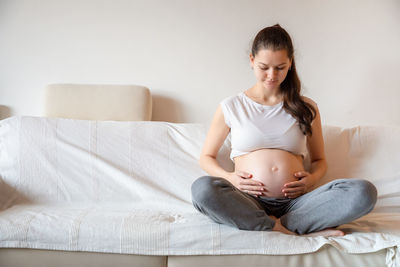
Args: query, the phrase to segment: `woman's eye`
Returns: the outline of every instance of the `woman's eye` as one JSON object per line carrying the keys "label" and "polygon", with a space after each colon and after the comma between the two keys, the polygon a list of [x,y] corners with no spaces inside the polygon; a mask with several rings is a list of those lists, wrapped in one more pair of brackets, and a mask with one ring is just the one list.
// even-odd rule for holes
{"label": "woman's eye", "polygon": [[[269,69],[267,68],[259,68],[264,71]],[[275,68],[278,70],[282,70],[285,68],[280,67],[282,68]]]}

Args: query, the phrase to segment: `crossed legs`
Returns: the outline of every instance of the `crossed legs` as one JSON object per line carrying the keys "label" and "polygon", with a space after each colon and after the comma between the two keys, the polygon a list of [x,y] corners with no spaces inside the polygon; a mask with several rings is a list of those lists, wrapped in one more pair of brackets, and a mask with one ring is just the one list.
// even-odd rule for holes
{"label": "crossed legs", "polygon": [[261,200],[253,197],[239,190],[224,178],[208,176],[202,176],[195,181],[192,185],[192,201],[195,208],[216,222],[233,226],[243,230],[252,230],[267,231],[277,227],[276,222],[277,222],[292,232],[299,234],[306,234],[341,225],[352,221],[370,212],[376,203],[377,193],[375,186],[366,180],[360,179],[338,179],[330,182],[308,193],[290,201],[285,207],[285,214],[280,217],[279,220],[267,212]]}

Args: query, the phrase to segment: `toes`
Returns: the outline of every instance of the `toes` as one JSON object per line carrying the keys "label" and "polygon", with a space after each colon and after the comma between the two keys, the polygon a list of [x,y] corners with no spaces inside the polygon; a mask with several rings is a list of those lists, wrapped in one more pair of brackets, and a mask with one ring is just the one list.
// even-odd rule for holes
{"label": "toes", "polygon": [[346,234],[343,231],[334,229],[326,229],[321,231],[310,233],[302,236],[310,237],[319,236],[329,237],[330,236],[343,236]]}

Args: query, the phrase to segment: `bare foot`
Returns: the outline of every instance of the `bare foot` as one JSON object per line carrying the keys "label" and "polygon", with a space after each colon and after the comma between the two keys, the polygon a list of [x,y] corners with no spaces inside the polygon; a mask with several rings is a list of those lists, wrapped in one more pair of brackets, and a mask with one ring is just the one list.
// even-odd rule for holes
{"label": "bare foot", "polygon": [[289,230],[282,225],[280,219],[277,218],[273,216],[270,216],[271,218],[275,220],[275,225],[272,230],[273,231],[278,231],[285,234],[292,235],[297,235],[297,234]]}
{"label": "bare foot", "polygon": [[301,236],[304,236],[309,237],[318,236],[322,236],[326,237],[331,236],[344,236],[345,234],[342,230],[338,230],[333,228],[328,228],[321,231],[315,232],[314,232],[307,234]]}
{"label": "bare foot", "polygon": [[300,235],[296,234],[296,233],[289,230],[281,224],[281,220],[273,216],[270,216],[271,218],[275,220],[275,225],[272,230],[274,231],[278,231],[284,233],[284,234],[301,236],[308,237],[322,236],[326,237],[331,236],[344,236],[345,234],[342,230],[338,230],[334,228],[328,228],[317,232],[313,232],[308,234]]}

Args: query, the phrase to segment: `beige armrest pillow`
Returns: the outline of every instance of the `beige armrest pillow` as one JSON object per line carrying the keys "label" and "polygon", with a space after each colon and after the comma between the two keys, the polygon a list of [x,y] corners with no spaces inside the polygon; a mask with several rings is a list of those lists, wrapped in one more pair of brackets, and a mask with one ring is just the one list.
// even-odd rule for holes
{"label": "beige armrest pillow", "polygon": [[150,90],[146,87],[134,85],[99,85],[77,84],[52,84],[45,87],[44,115],[48,117],[55,117],[90,120],[103,120],[126,121],[144,121],[151,120],[152,110],[152,100]]}

